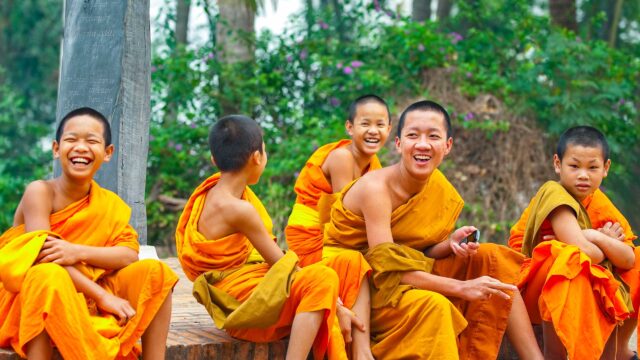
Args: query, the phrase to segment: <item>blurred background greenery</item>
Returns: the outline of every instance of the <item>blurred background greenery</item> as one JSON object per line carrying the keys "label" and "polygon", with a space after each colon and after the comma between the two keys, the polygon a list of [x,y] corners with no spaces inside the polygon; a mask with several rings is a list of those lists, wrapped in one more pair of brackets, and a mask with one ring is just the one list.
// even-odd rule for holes
{"label": "blurred background greenery", "polygon": [[[447,105],[455,120],[454,150],[442,168],[467,201],[460,223],[472,223],[482,228],[484,240],[505,243],[509,228],[543,181],[554,178],[551,161],[555,140],[564,129],[575,124],[590,124],[603,130],[610,141],[614,166],[603,187],[639,231],[640,215],[635,206],[640,196],[639,136],[640,132],[640,1],[636,0],[405,0],[304,0],[301,10],[290,17],[281,33],[254,30],[255,15],[270,6],[287,7],[288,1],[212,0],[161,0],[153,24],[151,137],[147,179],[148,241],[169,254],[174,251],[174,228],[182,206],[193,188],[215,170],[210,164],[206,138],[209,126],[226,113],[244,113],[258,120],[264,129],[269,161],[265,174],[255,189],[274,219],[275,231],[280,238],[294,199],[293,184],[299,171],[316,146],[345,137],[344,126],[349,101],[364,93],[376,93],[389,100],[394,120],[405,105],[427,97]],[[48,148],[54,124],[60,47],[62,2],[45,0],[4,1],[0,5],[0,229],[9,228],[19,197],[28,182],[47,175],[51,169]],[[189,44],[189,13],[203,15],[206,23],[198,31],[206,40]],[[381,155],[385,164],[395,159],[391,146]]]}

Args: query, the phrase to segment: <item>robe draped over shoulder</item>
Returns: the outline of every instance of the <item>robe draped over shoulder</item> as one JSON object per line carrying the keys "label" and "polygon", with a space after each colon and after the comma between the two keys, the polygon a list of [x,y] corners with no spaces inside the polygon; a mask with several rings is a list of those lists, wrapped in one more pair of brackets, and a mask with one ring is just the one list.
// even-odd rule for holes
{"label": "robe draped over shoulder", "polygon": [[[314,356],[318,359],[327,354],[331,359],[344,358],[345,352],[344,348],[336,355],[330,345],[330,331],[334,323],[338,290],[338,279],[334,271],[322,265],[315,265],[297,272],[296,267],[298,259],[295,253],[289,252],[274,265],[270,267],[256,251],[247,237],[240,232],[217,239],[207,239],[198,230],[198,221],[203,211],[206,194],[216,185],[220,177],[219,173],[211,176],[195,189],[188,201],[179,220],[176,232],[176,241],[179,260],[189,279],[195,280],[193,293],[196,299],[203,304],[219,328],[223,328],[232,336],[249,341],[262,342],[274,341],[289,335],[294,316],[299,312],[324,311],[324,319],[314,343]],[[247,186],[242,197],[254,206],[272,238],[272,222],[266,210],[256,195]]]}
{"label": "robe draped over shoulder", "polygon": [[130,209],[117,195],[92,182],[89,194],[84,198],[51,215],[50,220],[51,232],[37,231],[25,233],[25,225],[20,225],[7,230],[0,238],[0,347],[11,346],[20,355],[25,357],[25,345],[45,329],[64,359],[97,359],[138,358],[140,351],[137,341],[150,323],[178,280],[176,275],[167,265],[155,260],[138,261],[116,271],[103,269],[84,264],[75,265],[83,274],[97,283],[109,292],[126,300],[135,308],[137,314],[121,327],[113,315],[100,312],[93,301],[77,291],[67,271],[61,266],[51,263],[33,264],[47,236],[52,235],[73,243],[100,247],[123,246],[139,251],[136,231],[129,225]]}
{"label": "robe draped over shoulder", "polygon": [[[285,230],[286,239],[289,249],[297,253],[300,258],[300,265],[304,266],[318,262],[322,259],[323,234],[323,226],[328,220],[328,211],[334,199],[333,195],[334,190],[322,170],[322,166],[330,153],[336,149],[349,146],[353,141],[346,139],[340,141],[327,144],[317,149],[307,161],[300,173],[294,186],[297,197]],[[365,172],[382,168],[378,158],[375,154]]]}
{"label": "robe draped over shoulder", "polygon": [[[528,311],[533,322],[547,321],[552,323],[570,358],[574,359],[598,359],[604,348],[605,344],[616,325],[629,316],[628,305],[631,304],[628,291],[614,276],[612,265],[607,260],[601,264],[593,264],[590,258],[577,247],[556,240],[541,241],[543,235],[549,234],[550,225],[548,218],[552,211],[561,206],[567,206],[576,214],[576,218],[581,229],[592,228],[590,217],[584,206],[569,194],[563,186],[557,182],[549,181],[542,186],[531,202],[521,236],[511,238],[522,238],[522,252],[529,257],[523,264],[518,285],[520,289]],[[520,232],[515,226],[511,233],[516,236]]]}
{"label": "robe draped over shoulder", "polygon": [[[453,255],[437,260],[426,257],[423,252],[429,247],[446,240],[453,229],[464,204],[461,197],[440,171],[436,170],[431,176],[428,183],[420,192],[392,211],[390,225],[394,243],[385,243],[369,249],[364,218],[343,207],[343,198],[354,183],[346,187],[339,195],[331,210],[331,221],[325,226],[324,251],[334,253],[344,249],[357,250],[366,253],[366,258],[373,268],[372,305],[372,321],[371,326],[374,356],[382,358],[440,358],[489,359],[497,356],[511,306],[511,301],[500,299],[467,302],[456,299],[449,299],[438,293],[400,283],[401,272],[412,271],[425,271],[441,276],[465,280],[487,275],[508,283],[516,283],[520,265],[523,257],[512,250],[492,244],[482,244],[479,253],[468,259],[459,259]],[[408,343],[402,339],[412,339]]]}

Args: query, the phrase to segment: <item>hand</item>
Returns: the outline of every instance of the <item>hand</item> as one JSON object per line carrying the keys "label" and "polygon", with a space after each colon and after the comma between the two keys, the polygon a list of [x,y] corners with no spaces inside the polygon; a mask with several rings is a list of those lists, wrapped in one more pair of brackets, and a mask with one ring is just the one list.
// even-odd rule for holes
{"label": "hand", "polygon": [[477,300],[483,300],[488,299],[495,295],[507,300],[511,297],[504,291],[518,291],[517,287],[514,285],[503,283],[496,279],[487,276],[483,276],[475,279],[464,281],[463,283],[460,297],[466,300],[472,301]]}
{"label": "hand", "polygon": [[113,314],[119,319],[119,325],[124,326],[128,320],[135,316],[136,312],[133,308],[129,303],[129,302],[121,298],[111,294],[105,291],[103,295],[96,299],[96,305],[103,311],[108,313]]}
{"label": "hand", "polygon": [[596,229],[600,232],[614,239],[616,239],[620,241],[624,241],[625,237],[624,231],[620,224],[621,223],[615,222],[617,223],[607,222],[603,227]]}
{"label": "hand", "polygon": [[50,236],[48,236],[36,260],[36,263],[55,263],[63,266],[68,265],[74,265],[80,261],[78,254],[78,245],[67,241]]}
{"label": "hand", "polygon": [[352,343],[352,326],[359,330],[363,332],[365,331],[365,327],[363,322],[349,309],[342,305],[338,304],[337,307],[337,315],[341,331],[344,339],[346,343]]}
{"label": "hand", "polygon": [[465,238],[470,235],[477,230],[474,226],[463,226],[452,233],[449,238],[450,246],[452,251],[456,256],[464,258],[471,256],[476,254],[479,248],[480,244],[476,242],[472,242],[461,244],[460,242]]}

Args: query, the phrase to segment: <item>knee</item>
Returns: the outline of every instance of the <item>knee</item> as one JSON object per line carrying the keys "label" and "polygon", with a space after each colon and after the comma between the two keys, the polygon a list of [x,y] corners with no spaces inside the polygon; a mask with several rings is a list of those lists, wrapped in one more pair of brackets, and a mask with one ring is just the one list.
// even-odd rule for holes
{"label": "knee", "polygon": [[417,304],[421,311],[420,312],[424,317],[429,319],[429,321],[438,323],[443,325],[452,323],[455,315],[458,311],[457,309],[450,300],[441,294],[434,292],[429,292],[425,296],[421,297]]}
{"label": "knee", "polygon": [[361,268],[366,261],[364,257],[360,252],[352,250],[343,250],[335,256],[335,262],[340,265],[349,268]]}
{"label": "knee", "polygon": [[25,278],[25,282],[35,280],[39,282],[45,282],[49,280],[60,279],[65,277],[69,277],[67,270],[63,267],[57,264],[51,263],[45,263],[32,266],[27,272]]}
{"label": "knee", "polygon": [[328,292],[337,292],[339,281],[338,276],[334,270],[324,265],[314,264],[301,269],[296,276],[296,281],[298,281],[305,287],[309,286],[310,287],[322,289]]}

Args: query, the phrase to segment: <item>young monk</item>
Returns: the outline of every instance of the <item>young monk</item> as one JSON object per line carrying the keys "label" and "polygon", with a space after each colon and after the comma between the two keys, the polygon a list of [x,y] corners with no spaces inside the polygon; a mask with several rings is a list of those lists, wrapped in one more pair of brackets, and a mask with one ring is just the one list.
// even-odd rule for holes
{"label": "young monk", "polygon": [[333,194],[338,192],[347,184],[371,170],[379,169],[381,165],[376,154],[384,145],[391,129],[389,109],[385,101],[376,95],[369,94],[360,97],[353,101],[349,108],[349,115],[344,125],[351,138],[324,145],[315,151],[299,174],[295,184],[296,200],[285,230],[286,239],[289,249],[294,251],[300,258],[300,265],[305,266],[320,261],[322,257],[323,235],[323,225],[328,219],[328,212],[333,199]]}
{"label": "young monk", "polygon": [[325,250],[338,248],[355,249],[367,252],[366,257],[373,269],[371,329],[374,356],[379,359],[413,358],[418,359],[489,359],[496,358],[505,328],[522,359],[542,359],[524,305],[515,287],[522,256],[508,248],[492,244],[462,243],[463,239],[476,230],[474,226],[464,226],[452,232],[464,201],[437,168],[452,148],[451,124],[445,108],[431,101],[421,101],[408,106],[399,119],[396,148],[401,155],[399,163],[369,173],[347,186],[339,195],[331,210],[331,220],[325,230]]}
{"label": "young monk", "polygon": [[[567,130],[560,138],[554,158],[554,166],[560,182],[549,181],[542,186],[512,230],[509,245],[531,258],[523,264],[520,288],[532,321],[543,325],[545,358],[568,357],[572,359],[629,359],[636,355],[627,346],[637,322],[639,268],[632,241],[636,238],[628,222],[599,188],[610,167],[608,142],[601,132],[589,126],[578,126]],[[635,309],[636,314],[631,319],[626,316]],[[629,298],[629,285],[633,296]]]}
{"label": "young monk", "polygon": [[[212,161],[220,170],[202,183],[191,196],[180,218],[176,234],[178,255],[185,273],[194,283],[194,297],[205,306],[219,328],[225,329],[233,337],[258,342],[273,341],[290,335],[287,359],[305,359],[313,345],[314,356],[320,360],[326,353],[330,359],[346,359],[345,344],[339,329],[334,333],[335,307],[341,308],[339,321],[345,329],[357,320],[349,308],[357,312],[364,308],[368,317],[369,303],[366,276],[370,269],[360,254],[361,261],[351,255],[335,258],[329,263],[340,275],[326,265],[318,264],[297,271],[297,255],[293,252],[283,253],[272,234],[272,222],[265,208],[248,186],[257,183],[266,165],[267,157],[259,125],[250,118],[238,114],[221,118],[212,128],[209,137]],[[368,331],[362,319],[353,335],[353,358],[370,358]],[[348,342],[352,333],[350,329],[344,332]],[[338,295],[345,304],[338,304]],[[339,282],[339,276],[345,280]]]}
{"label": "young monk", "polygon": [[51,359],[54,344],[64,359],[109,359],[120,358],[137,359],[140,352],[136,343],[142,335],[142,349],[145,359],[164,359],[165,347],[171,313],[171,290],[179,278],[164,264],[155,260],[138,261],[138,244],[136,231],[128,224],[131,210],[117,195],[99,186],[92,178],[104,162],[109,162],[114,150],[109,122],[103,115],[91,108],[81,108],[68,113],[59,124],[53,144],[53,154],[60,164],[63,173],[55,179],[36,181],[28,185],[15,213],[14,226],[0,237],[0,347],[12,347],[20,356],[32,359]]}

